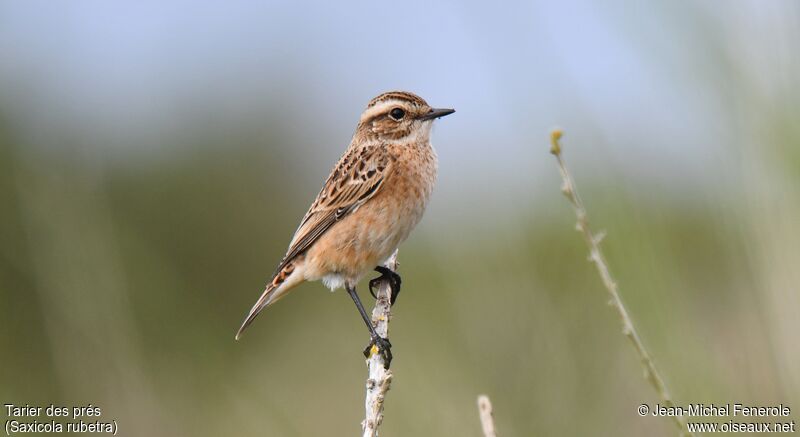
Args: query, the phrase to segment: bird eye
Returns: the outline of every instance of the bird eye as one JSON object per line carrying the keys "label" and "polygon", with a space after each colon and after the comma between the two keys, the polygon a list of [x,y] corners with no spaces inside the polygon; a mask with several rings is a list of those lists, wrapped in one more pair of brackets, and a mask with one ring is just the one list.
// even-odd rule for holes
{"label": "bird eye", "polygon": [[390,111],[389,116],[396,121],[400,121],[405,115],[406,114],[404,110],[400,108],[395,108]]}

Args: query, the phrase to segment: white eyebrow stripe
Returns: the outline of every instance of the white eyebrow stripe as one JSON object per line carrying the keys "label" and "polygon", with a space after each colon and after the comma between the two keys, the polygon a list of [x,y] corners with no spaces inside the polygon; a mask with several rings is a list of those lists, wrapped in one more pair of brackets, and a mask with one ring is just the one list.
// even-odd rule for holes
{"label": "white eyebrow stripe", "polygon": [[360,120],[362,123],[371,118],[379,114],[387,111],[389,107],[400,106],[405,102],[397,99],[390,99],[385,101],[378,103],[374,106],[366,110],[362,115]]}

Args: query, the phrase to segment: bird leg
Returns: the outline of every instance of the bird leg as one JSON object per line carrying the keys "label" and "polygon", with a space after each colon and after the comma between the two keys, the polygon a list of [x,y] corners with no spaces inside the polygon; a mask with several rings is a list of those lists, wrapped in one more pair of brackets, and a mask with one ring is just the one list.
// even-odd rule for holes
{"label": "bird leg", "polygon": [[400,291],[402,282],[399,274],[384,266],[378,266],[374,269],[382,275],[369,281],[369,289],[372,296],[377,299],[376,293],[374,289],[378,288],[381,280],[386,280],[389,282],[391,290],[390,303],[393,306]]}
{"label": "bird leg", "polygon": [[371,340],[365,349],[364,352],[365,357],[369,358],[372,347],[376,346],[379,354],[383,357],[385,368],[388,369],[392,360],[391,345],[388,339],[380,336],[376,331],[362,304],[354,286],[345,283],[345,287],[348,293],[353,300],[362,318],[370,331]]}

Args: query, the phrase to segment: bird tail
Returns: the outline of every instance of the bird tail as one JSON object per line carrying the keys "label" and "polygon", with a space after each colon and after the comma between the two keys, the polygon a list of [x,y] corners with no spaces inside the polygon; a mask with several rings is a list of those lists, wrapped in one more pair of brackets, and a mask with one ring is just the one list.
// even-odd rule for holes
{"label": "bird tail", "polygon": [[280,271],[276,273],[272,280],[266,287],[263,293],[254,305],[245,319],[236,334],[235,339],[238,340],[243,332],[254,320],[259,313],[265,308],[274,303],[282,297],[291,289],[303,281],[302,266],[302,262],[299,266],[297,263],[291,262],[284,266]]}

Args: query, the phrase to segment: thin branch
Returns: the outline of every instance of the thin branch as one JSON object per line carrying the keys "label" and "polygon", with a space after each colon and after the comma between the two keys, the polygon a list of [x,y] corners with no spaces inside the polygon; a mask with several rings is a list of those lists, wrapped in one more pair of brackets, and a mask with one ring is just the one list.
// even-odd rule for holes
{"label": "thin branch", "polygon": [[[622,322],[622,332],[629,339],[640,358],[641,363],[645,372],[645,377],[660,395],[663,406],[668,407],[675,406],[671,395],[653,360],[642,342],[638,333],[618,293],[618,287],[610,272],[604,256],[599,246],[604,234],[595,234],[591,231],[587,214],[576,188],[574,181],[568,171],[561,153],[560,139],[563,133],[557,129],[551,132],[551,147],[550,152],[556,157],[563,182],[561,190],[573,206],[577,219],[576,229],[581,233],[590,251],[590,261],[594,263],[599,274],[611,298],[610,303],[616,310]],[[672,417],[682,436],[695,435],[688,431],[685,420],[680,416],[672,416]]]}
{"label": "thin branch", "polygon": [[[385,396],[390,387],[393,375],[391,370],[385,369],[383,358],[374,345],[367,362],[369,374],[366,384],[366,395],[365,404],[366,414],[365,419],[362,423],[363,437],[378,437],[378,429],[382,422]],[[388,280],[382,280],[376,294],[377,298],[372,314],[372,322],[377,332],[381,337],[388,338],[388,326],[391,315],[391,305],[390,301],[391,287]],[[393,271],[397,271],[397,251],[396,251],[384,265]]]}
{"label": "thin branch", "polygon": [[485,395],[480,395],[477,400],[480,419],[484,436],[487,437],[496,437],[496,432],[494,423],[492,406],[489,397]]}

